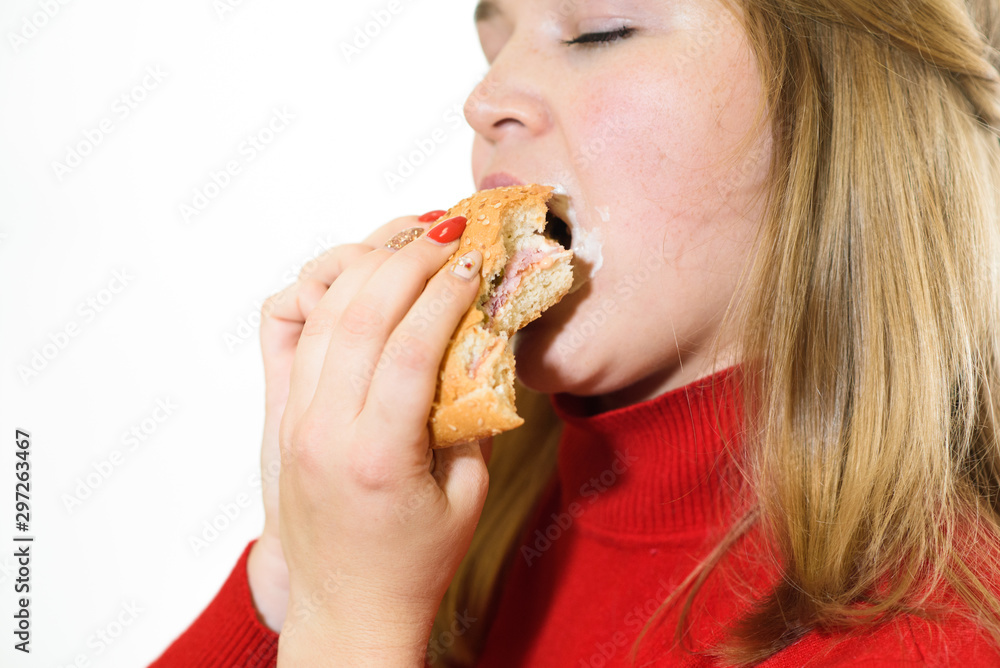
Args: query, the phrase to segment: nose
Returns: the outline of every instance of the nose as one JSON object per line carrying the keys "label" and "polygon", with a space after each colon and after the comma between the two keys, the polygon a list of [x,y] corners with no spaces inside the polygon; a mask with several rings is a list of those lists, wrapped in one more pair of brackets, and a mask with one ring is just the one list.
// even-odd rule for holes
{"label": "nose", "polygon": [[544,94],[544,88],[539,80],[531,75],[532,66],[530,60],[510,49],[516,45],[508,43],[491,67],[484,79],[475,87],[465,102],[464,113],[467,121],[474,131],[491,143],[497,143],[506,136],[517,135],[537,136],[545,132],[551,125],[552,121]]}

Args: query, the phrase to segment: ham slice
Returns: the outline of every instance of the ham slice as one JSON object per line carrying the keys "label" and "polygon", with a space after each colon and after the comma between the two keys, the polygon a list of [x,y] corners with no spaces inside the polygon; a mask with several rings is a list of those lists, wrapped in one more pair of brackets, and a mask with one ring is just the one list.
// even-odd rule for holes
{"label": "ham slice", "polygon": [[[484,307],[490,323],[496,315],[509,301],[519,288],[523,278],[534,271],[548,269],[558,259],[567,255],[572,255],[571,251],[566,251],[562,246],[552,243],[546,238],[539,236],[540,241],[539,245],[525,247],[517,251],[510,257],[505,265],[501,282],[492,292],[489,300]],[[476,377],[485,362],[492,362],[503,352],[506,342],[506,338],[496,340],[490,347],[476,354],[467,370],[470,378]],[[490,363],[488,368],[496,364]]]}
{"label": "ham slice", "polygon": [[504,270],[504,276],[501,283],[493,292],[486,306],[487,315],[491,318],[500,310],[519,287],[522,277],[532,270],[549,268],[561,253],[568,253],[562,246],[545,243],[540,246],[523,248],[517,251],[509,258]]}

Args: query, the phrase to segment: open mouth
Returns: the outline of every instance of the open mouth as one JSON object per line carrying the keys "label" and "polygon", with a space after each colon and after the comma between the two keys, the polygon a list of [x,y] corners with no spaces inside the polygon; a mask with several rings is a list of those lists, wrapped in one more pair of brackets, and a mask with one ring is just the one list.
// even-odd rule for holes
{"label": "open mouth", "polygon": [[572,234],[571,229],[566,220],[568,213],[568,199],[565,195],[554,194],[547,204],[546,223],[543,234],[566,249],[572,249]]}
{"label": "open mouth", "polygon": [[[603,260],[601,251],[603,239],[601,227],[590,228],[579,226],[569,196],[562,186],[555,185],[553,193],[547,203],[546,224],[542,235],[565,248],[574,252],[573,264],[574,282],[568,294],[574,293],[590,281],[603,264]],[[601,218],[607,223],[607,214],[603,213]]]}
{"label": "open mouth", "polygon": [[566,249],[570,249],[572,245],[572,238],[569,227],[566,222],[557,216],[551,210],[546,213],[546,224],[544,232],[549,238],[559,244]]}

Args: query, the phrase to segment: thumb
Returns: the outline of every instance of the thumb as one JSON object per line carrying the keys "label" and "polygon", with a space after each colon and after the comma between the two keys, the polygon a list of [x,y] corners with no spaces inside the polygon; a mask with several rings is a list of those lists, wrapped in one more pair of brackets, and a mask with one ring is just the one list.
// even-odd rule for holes
{"label": "thumb", "polygon": [[485,446],[487,459],[492,448],[492,437],[481,441],[471,441],[447,448],[434,451],[435,463],[433,475],[448,499],[450,505],[462,514],[474,514],[477,518],[482,509],[489,486],[489,476],[483,450]]}

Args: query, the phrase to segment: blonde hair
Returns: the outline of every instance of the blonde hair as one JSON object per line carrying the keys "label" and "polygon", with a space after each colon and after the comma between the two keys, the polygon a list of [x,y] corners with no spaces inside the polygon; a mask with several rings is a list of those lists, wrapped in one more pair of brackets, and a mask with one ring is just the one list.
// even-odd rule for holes
{"label": "blonde hair", "polygon": [[[994,0],[923,0],[868,2],[861,0],[725,0],[742,23],[759,67],[773,140],[756,252],[749,257],[746,294],[726,312],[725,329],[734,332],[741,368],[744,497],[725,537],[658,610],[633,646],[633,659],[640,643],[687,591],[674,635],[678,643],[701,585],[738,539],[755,527],[767,538],[764,558],[782,566],[779,582],[708,652],[733,665],[751,665],[771,656],[814,628],[844,633],[907,613],[933,618],[942,612],[931,593],[949,590],[964,605],[958,610],[1000,642],[1000,599],[991,583],[1000,575],[1000,444],[997,420],[1000,395],[1000,10]],[[474,542],[439,610],[431,644],[456,627],[456,614],[477,619],[432,655],[434,666],[471,666],[482,649],[518,539],[553,471],[560,426],[545,397],[518,386],[518,405],[527,425],[495,439],[489,495]]]}

